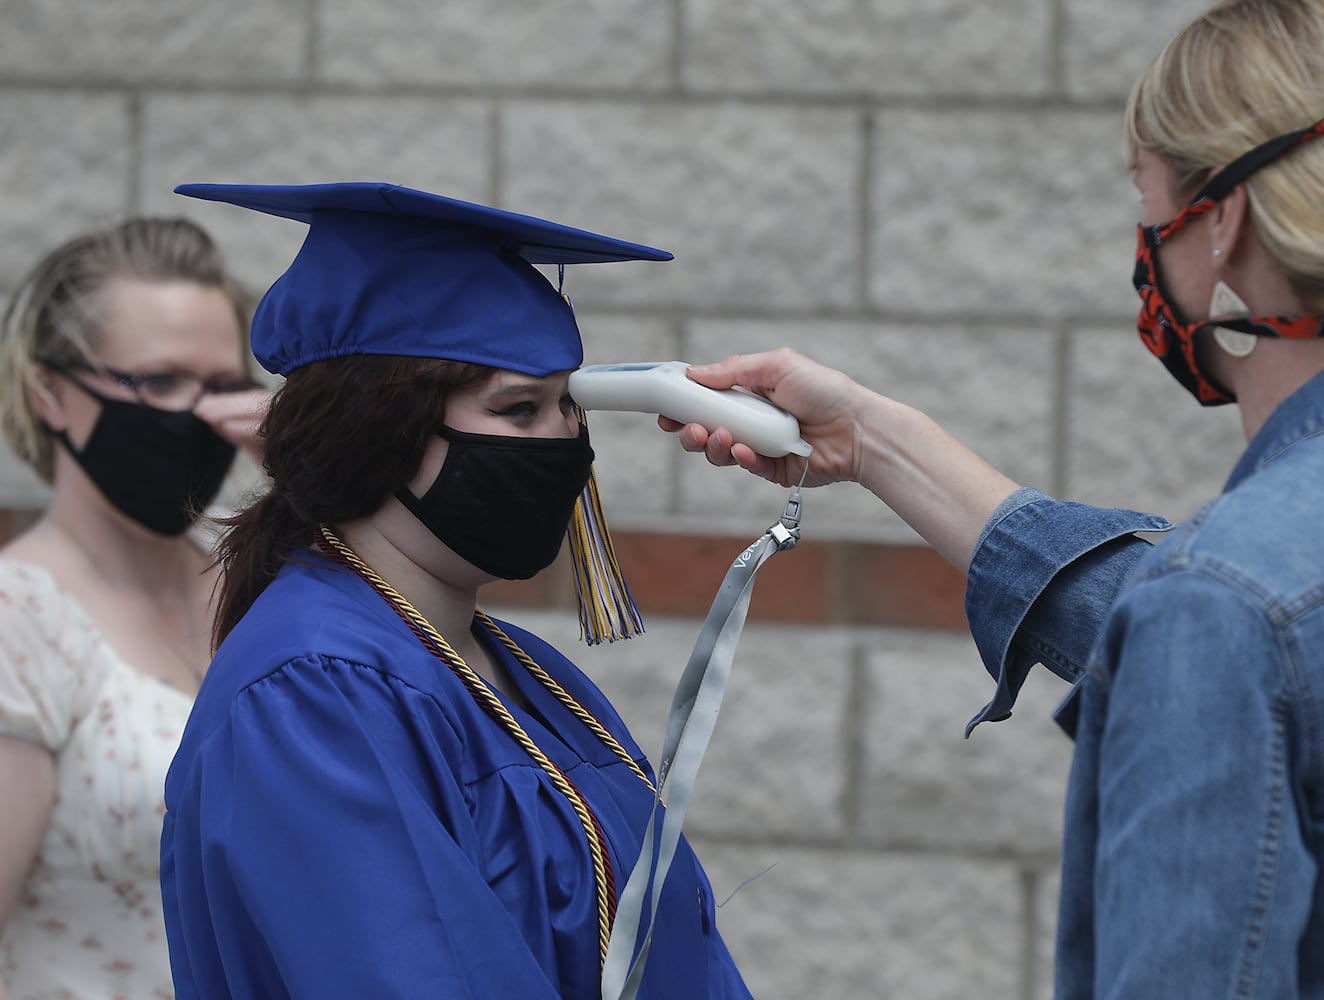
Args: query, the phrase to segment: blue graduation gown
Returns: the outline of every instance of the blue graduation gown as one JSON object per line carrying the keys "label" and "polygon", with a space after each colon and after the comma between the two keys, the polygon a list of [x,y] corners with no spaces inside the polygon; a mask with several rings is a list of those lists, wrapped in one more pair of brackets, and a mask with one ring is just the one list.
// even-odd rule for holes
{"label": "blue graduation gown", "polygon": [[[179,998],[493,998],[599,1000],[600,972],[595,888],[586,835],[570,804],[520,746],[475,702],[452,671],[429,653],[389,606],[359,577],[317,555],[285,568],[223,644],[204,682],[166,781],[162,879],[170,958]],[[530,736],[579,789],[603,826],[619,894],[636,856],[652,804],[650,789],[499,645],[491,641],[528,705],[506,704]],[[691,849],[682,843],[665,885],[641,1000],[749,997],[716,927],[711,887]],[[530,633],[503,625],[510,637],[606,726],[652,777],[641,752],[606,699],[572,663]]]}

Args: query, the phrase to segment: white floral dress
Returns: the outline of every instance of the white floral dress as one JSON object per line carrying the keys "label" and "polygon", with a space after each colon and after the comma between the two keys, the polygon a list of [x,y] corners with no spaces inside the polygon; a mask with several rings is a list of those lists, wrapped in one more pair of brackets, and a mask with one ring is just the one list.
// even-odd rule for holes
{"label": "white floral dress", "polygon": [[57,756],[58,796],[51,819],[0,944],[0,972],[11,1000],[163,1000],[173,997],[159,889],[159,846],[164,810],[162,785],[192,705],[190,696],[124,663],[72,598],[40,567],[0,558],[0,733],[39,743]]}

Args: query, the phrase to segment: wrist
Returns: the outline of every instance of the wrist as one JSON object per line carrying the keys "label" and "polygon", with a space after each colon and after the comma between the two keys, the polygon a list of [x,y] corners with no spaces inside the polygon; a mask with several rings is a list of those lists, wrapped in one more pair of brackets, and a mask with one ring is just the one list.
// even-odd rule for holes
{"label": "wrist", "polygon": [[850,408],[850,418],[854,423],[851,438],[855,445],[850,478],[859,483],[886,502],[889,484],[895,484],[903,466],[915,464],[906,455],[914,450],[916,441],[922,439],[931,420],[914,408],[887,397],[865,392]]}

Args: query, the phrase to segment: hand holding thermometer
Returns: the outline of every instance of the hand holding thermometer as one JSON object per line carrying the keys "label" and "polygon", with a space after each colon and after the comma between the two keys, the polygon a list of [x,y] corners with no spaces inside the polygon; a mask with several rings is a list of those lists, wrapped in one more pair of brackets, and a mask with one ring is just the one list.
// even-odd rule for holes
{"label": "hand holding thermometer", "polygon": [[760,396],[741,387],[722,390],[710,389],[688,378],[686,362],[670,361],[591,365],[570,373],[569,394],[584,410],[605,410],[655,413],[679,422],[701,424],[711,432],[724,426],[736,440],[762,455],[773,458],[791,454],[808,457],[813,448],[801,438],[797,418]]}

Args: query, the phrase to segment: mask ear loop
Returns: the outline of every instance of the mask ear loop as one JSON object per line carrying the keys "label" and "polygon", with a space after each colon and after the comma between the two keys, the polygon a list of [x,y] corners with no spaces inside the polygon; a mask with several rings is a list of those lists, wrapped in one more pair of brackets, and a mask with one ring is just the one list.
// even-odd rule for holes
{"label": "mask ear loop", "polygon": [[1215,202],[1222,200],[1234,188],[1262,168],[1285,154],[1295,145],[1324,135],[1324,118],[1310,126],[1272,138],[1237,157],[1206,182],[1192,200],[1192,206],[1207,198]]}

